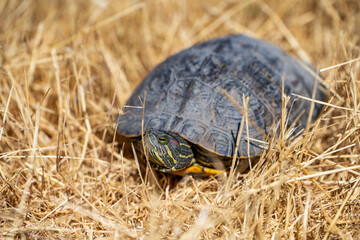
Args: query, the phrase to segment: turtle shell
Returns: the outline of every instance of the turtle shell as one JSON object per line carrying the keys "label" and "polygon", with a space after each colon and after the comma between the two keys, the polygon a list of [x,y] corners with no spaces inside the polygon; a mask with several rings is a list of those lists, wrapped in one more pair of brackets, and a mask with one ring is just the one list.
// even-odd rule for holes
{"label": "turtle shell", "polygon": [[[248,126],[248,139],[245,124],[237,156],[251,157],[259,155],[263,149],[263,142],[272,125],[280,119],[282,102],[282,78],[284,77],[284,93],[292,98],[286,108],[290,109],[288,124],[292,124],[297,119],[295,125],[300,129],[306,126],[311,103],[305,100],[295,98],[292,93],[311,98],[315,81],[315,77],[307,70],[312,68],[296,60],[278,48],[266,42],[242,35],[230,35],[200,43],[182,51],[170,57],[153,69],[137,88],[127,102],[123,115],[119,116],[117,120],[118,124],[117,131],[122,135],[129,137],[136,137],[141,135],[142,105],[146,91],[146,96],[144,116],[144,130],[151,128],[177,133],[185,139],[197,145],[221,156],[234,156],[237,135],[243,115],[234,105],[244,107],[243,96],[249,97],[247,116],[250,120]],[[324,100],[326,96],[324,92],[318,88],[316,94],[316,99]],[[322,106],[315,103],[313,119],[320,113]]]}

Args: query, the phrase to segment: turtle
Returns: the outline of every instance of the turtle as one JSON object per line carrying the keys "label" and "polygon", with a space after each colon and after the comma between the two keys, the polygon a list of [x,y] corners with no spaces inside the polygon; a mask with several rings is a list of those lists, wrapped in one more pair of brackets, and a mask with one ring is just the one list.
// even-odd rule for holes
{"label": "turtle", "polygon": [[[155,67],[137,87],[126,103],[122,114],[118,115],[116,121],[117,133],[137,143],[138,148],[148,159],[151,166],[160,172],[168,172],[179,175],[193,174],[208,175],[219,174],[229,169],[234,158],[247,166],[266,149],[265,142],[273,126],[279,122],[284,96],[288,96],[290,100],[285,106],[288,112],[287,119],[287,126],[292,126],[298,131],[306,127],[312,102],[296,96],[300,95],[311,99],[314,91],[316,99],[322,101],[326,100],[326,92],[320,84],[314,85],[319,77],[315,72],[313,67],[306,63],[296,59],[270,43],[241,34],[236,34],[216,38],[196,44],[169,57]],[[247,124],[243,124],[243,129],[236,153],[237,136],[244,116],[244,99],[248,99],[246,115]],[[319,115],[323,105],[316,103],[312,113],[312,121]]]}

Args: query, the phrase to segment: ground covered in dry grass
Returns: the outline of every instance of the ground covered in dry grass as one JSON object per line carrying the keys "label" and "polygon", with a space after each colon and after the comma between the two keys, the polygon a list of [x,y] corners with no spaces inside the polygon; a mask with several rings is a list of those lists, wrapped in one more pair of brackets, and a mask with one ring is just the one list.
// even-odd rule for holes
{"label": "ground covered in dry grass", "polygon": [[[360,239],[360,142],[359,138],[360,62],[360,4],[358,0],[286,1],[234,0],[222,1],[188,0],[180,1],[150,0],[94,0],[22,1],[2,0],[0,6],[0,239],[160,239],[250,239]],[[270,140],[272,148],[264,153],[259,164],[244,176],[198,178],[190,177],[178,178],[159,175],[160,189],[149,176],[141,178],[134,157],[123,157],[114,134],[114,120],[134,88],[155,65],[171,54],[200,41],[230,33],[243,33],[269,41],[298,57],[310,62],[320,71],[329,92],[329,100],[321,117],[300,137],[291,141],[276,139]]]}

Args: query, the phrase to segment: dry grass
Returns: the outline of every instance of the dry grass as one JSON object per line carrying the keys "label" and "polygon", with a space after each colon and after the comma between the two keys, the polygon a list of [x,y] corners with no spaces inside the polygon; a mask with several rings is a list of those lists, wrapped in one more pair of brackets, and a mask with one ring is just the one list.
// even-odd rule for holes
{"label": "dry grass", "polygon": [[[37,1],[26,0],[22,1],[4,0],[0,3],[0,199],[1,206],[0,238],[31,239],[168,239],[246,239],[250,238],[263,239],[360,239],[360,142],[359,137],[360,61],[352,61],[340,66],[335,65],[360,58],[360,8],[358,0],[286,1],[212,1],[189,0],[179,1],[149,0]],[[243,177],[221,178],[166,177],[161,179],[162,190],[148,180],[141,181],[134,159],[122,157],[119,146],[113,143],[115,117],[134,88],[152,67],[171,54],[196,42],[229,33],[244,33],[270,41],[299,57],[311,61],[321,72],[332,93],[325,111],[309,131],[293,141],[271,139],[271,149],[262,156],[261,163]]]}

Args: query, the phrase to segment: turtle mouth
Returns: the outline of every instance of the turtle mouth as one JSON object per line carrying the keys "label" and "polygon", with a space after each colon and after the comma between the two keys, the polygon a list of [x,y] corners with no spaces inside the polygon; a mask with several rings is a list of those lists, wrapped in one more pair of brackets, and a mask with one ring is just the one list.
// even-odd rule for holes
{"label": "turtle mouth", "polygon": [[157,140],[151,134],[147,133],[146,132],[143,139],[144,143],[144,147],[143,151],[146,157],[154,168],[161,171],[166,172],[172,171],[170,170],[172,169],[168,167],[165,162],[165,158],[166,150],[161,148],[162,147],[156,147],[156,143],[152,142]]}
{"label": "turtle mouth", "polygon": [[144,149],[146,153],[151,155],[151,152],[153,152],[159,155],[164,155],[166,153],[163,149],[159,148],[158,149],[153,141],[157,141],[153,139],[152,139],[149,132],[148,134],[148,132],[144,134],[144,145],[145,149]]}
{"label": "turtle mouth", "polygon": [[171,172],[183,169],[193,164],[195,160],[190,145],[183,139],[181,137],[174,134],[160,131],[152,130],[155,132],[145,132],[143,136],[143,153],[147,159],[151,162],[153,167],[158,170],[164,172]]}

